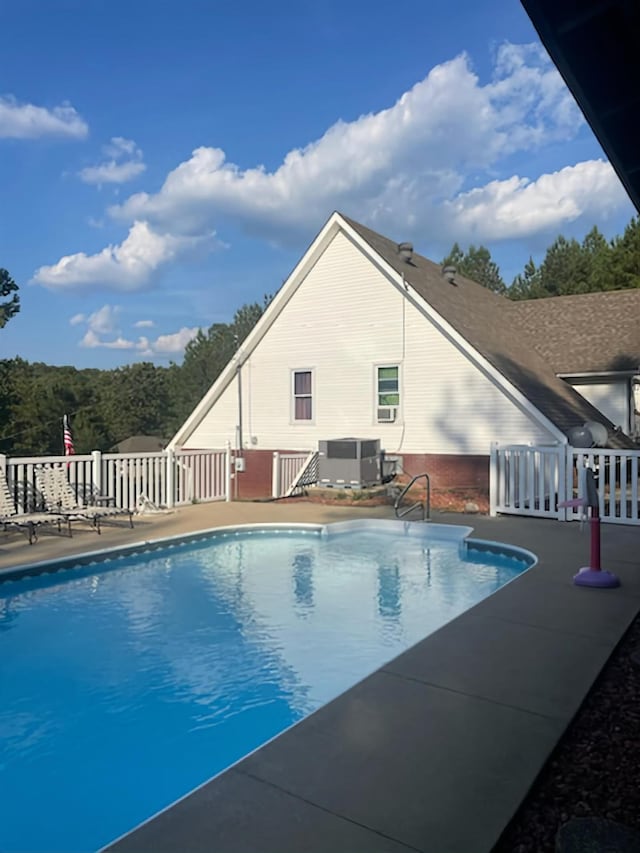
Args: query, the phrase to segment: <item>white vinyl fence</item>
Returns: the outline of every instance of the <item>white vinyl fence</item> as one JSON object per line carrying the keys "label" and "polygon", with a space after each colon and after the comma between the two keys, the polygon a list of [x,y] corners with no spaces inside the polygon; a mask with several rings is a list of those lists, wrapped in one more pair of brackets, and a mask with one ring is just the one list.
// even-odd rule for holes
{"label": "white vinyl fence", "polygon": [[584,516],[581,508],[559,506],[563,501],[577,498],[581,492],[582,474],[587,466],[595,472],[599,497],[599,512],[602,521],[611,523],[640,524],[639,484],[640,450],[578,449],[563,445],[538,446],[493,444],[491,450],[490,473],[490,513],[548,517],[560,520],[575,520]]}
{"label": "white vinyl fence", "polygon": [[277,498],[291,496],[295,491],[318,481],[317,468],[318,452],[284,453],[274,452],[272,467],[272,497]]}
{"label": "white vinyl fence", "polygon": [[172,507],[203,501],[230,500],[230,450],[195,451],[185,450],[176,451],[166,450],[161,452],[114,454],[95,451],[86,455],[34,457],[8,457],[0,454],[0,468],[4,469],[18,512],[42,508],[42,499],[36,487],[35,470],[37,466],[66,466],[69,481],[74,488],[79,502],[90,504],[98,497],[109,497],[115,507],[135,509],[144,497],[156,506]]}

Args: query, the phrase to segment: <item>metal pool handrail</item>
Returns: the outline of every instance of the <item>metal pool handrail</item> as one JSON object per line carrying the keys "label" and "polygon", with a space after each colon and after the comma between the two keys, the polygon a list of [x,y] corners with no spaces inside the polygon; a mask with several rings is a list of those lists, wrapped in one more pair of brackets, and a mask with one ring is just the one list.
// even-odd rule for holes
{"label": "metal pool handrail", "polygon": [[[419,507],[422,507],[423,513],[423,521],[430,520],[430,479],[428,473],[422,473],[414,476],[398,496],[395,501],[394,506],[395,513],[397,518],[401,518],[405,516],[410,512]],[[400,504],[403,498],[417,480],[425,478],[425,483],[426,493],[424,501],[418,501],[400,512]]]}

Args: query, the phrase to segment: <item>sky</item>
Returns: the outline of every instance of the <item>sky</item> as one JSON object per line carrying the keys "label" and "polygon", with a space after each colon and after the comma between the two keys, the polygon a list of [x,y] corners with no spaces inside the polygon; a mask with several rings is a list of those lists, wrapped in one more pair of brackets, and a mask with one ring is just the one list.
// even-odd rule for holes
{"label": "sky", "polygon": [[334,209],[398,241],[411,241],[420,253],[440,262],[454,243],[487,245],[509,284],[531,255],[538,262],[558,233],[582,239],[595,223],[610,238],[621,232],[634,213],[628,197],[541,44],[519,0],[398,0],[392,5],[360,0],[277,0],[234,4],[197,0],[0,0],[3,47],[0,69],[0,263],[20,286],[21,310],[0,332],[0,357],[108,369],[140,361],[180,364],[187,342],[214,323],[230,321],[238,307],[276,292]]}

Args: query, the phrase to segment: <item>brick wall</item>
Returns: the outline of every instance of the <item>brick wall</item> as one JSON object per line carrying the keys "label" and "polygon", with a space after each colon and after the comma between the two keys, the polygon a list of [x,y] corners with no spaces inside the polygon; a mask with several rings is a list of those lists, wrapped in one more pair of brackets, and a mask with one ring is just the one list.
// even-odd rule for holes
{"label": "brick wall", "polygon": [[403,456],[403,467],[406,474],[411,476],[425,472],[429,475],[432,489],[467,489],[489,494],[489,456],[480,455],[474,456],[443,455],[427,454],[408,454]]}
{"label": "brick wall", "polygon": [[[273,450],[245,450],[243,454],[245,461],[245,471],[237,474],[232,479],[232,499],[238,499],[248,500],[272,497],[272,476]],[[280,450],[279,453],[292,453],[297,451],[285,450]]]}
{"label": "brick wall", "polygon": [[[489,489],[489,456],[467,456],[424,454],[408,454],[403,456],[403,468],[408,477],[425,472],[429,474],[432,490],[466,490],[488,495]],[[273,450],[246,450],[244,454],[246,470],[232,478],[232,492],[233,498],[248,500],[271,497]],[[281,453],[296,452],[281,449]]]}

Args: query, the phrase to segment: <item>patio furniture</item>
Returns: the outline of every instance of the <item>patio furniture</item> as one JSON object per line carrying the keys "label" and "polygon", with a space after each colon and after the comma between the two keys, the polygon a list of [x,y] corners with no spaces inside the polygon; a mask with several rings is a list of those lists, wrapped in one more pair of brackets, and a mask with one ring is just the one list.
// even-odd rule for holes
{"label": "patio furniture", "polygon": [[0,521],[5,531],[12,527],[19,529],[27,534],[30,545],[37,541],[37,529],[40,525],[56,523],[60,533],[62,521],[67,521],[69,535],[71,535],[70,523],[64,514],[44,512],[37,512],[21,513],[16,510],[4,469],[0,469]]}
{"label": "patio furniture", "polygon": [[35,468],[36,481],[45,501],[47,508],[50,512],[59,513],[69,520],[88,520],[99,535],[101,531],[100,523],[102,519],[119,515],[128,515],[130,528],[134,527],[132,517],[133,511],[128,508],[120,508],[103,505],[111,499],[101,496],[94,496],[92,505],[79,502],[73,488],[69,482],[65,468],[60,466],[39,466]]}

